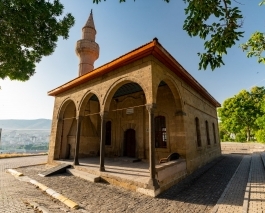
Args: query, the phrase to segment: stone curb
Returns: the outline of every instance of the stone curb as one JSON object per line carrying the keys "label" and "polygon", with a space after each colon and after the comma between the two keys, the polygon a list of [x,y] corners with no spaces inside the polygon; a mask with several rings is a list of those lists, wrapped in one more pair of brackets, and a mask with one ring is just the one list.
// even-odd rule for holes
{"label": "stone curb", "polygon": [[11,169],[7,169],[8,172],[14,176],[18,177],[23,176],[23,174],[19,172],[15,171],[17,170]]}
{"label": "stone curb", "polygon": [[50,188],[49,188],[43,184],[40,183],[35,180],[31,179],[33,180],[30,180],[30,183],[41,189],[43,191],[50,195],[52,197],[58,200],[63,203],[69,207],[73,209],[78,209],[79,207],[79,205],[73,201],[57,192]]}
{"label": "stone curb", "polygon": [[[44,185],[33,179],[29,179],[31,180],[29,182],[34,185],[38,188],[45,192],[54,198],[58,200],[63,203],[69,207],[73,209],[78,209],[79,207],[79,205],[73,201],[64,196],[59,193],[58,193],[52,189]],[[22,176],[23,176],[23,174],[12,169],[8,169],[7,171],[12,174],[12,175],[17,177]]]}

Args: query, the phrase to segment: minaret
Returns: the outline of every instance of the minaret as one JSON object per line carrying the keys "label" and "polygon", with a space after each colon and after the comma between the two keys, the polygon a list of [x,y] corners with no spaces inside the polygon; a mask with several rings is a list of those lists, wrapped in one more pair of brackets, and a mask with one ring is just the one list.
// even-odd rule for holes
{"label": "minaret", "polygon": [[94,68],[94,61],[98,59],[99,55],[99,46],[95,41],[96,30],[94,24],[92,11],[92,9],[89,17],[85,25],[82,29],[82,39],[77,41],[76,48],[76,53],[79,58],[80,58],[79,69],[79,76],[81,76],[93,70]]}

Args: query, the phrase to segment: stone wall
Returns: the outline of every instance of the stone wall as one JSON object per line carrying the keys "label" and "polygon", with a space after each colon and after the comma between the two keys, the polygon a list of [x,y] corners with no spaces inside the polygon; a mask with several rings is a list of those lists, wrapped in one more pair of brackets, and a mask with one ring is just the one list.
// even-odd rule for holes
{"label": "stone wall", "polygon": [[[175,100],[176,105],[175,114],[175,119],[180,125],[176,125],[177,130],[173,132],[179,136],[176,139],[176,146],[175,150],[180,153],[182,157],[186,159],[188,173],[190,173],[221,154],[220,147],[217,113],[216,108],[189,85],[182,80],[166,67],[158,60],[154,59],[153,62],[153,71],[154,87],[162,81],[166,82],[170,88]],[[201,147],[198,147],[195,121],[195,117],[199,118],[201,137]],[[210,142],[209,146],[207,142],[206,126],[205,121],[208,121],[208,126]],[[162,96],[157,95],[158,100]],[[215,130],[213,130],[213,122],[214,124]]]}

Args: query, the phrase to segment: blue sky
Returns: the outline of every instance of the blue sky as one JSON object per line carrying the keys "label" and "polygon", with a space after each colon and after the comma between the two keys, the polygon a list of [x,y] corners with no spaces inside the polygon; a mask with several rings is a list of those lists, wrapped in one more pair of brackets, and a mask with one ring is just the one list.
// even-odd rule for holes
{"label": "blue sky", "polygon": [[65,7],[65,13],[72,13],[76,21],[74,27],[71,28],[69,39],[67,40],[60,39],[57,45],[56,51],[50,56],[43,58],[41,62],[37,64],[36,73],[28,82],[9,81],[8,79],[0,80],[1,89],[0,92],[0,119],[31,119],[44,118],[51,119],[53,110],[54,98],[47,95],[47,92],[78,76],[78,65],[79,61],[75,53],[75,42],[81,38],[81,29],[84,25],[89,15],[91,9],[93,9],[94,21],[97,32],[96,41],[100,47],[100,54],[99,58],[95,63],[95,68],[104,64],[150,41],[156,36],[163,46],[214,98],[222,104],[224,100],[236,94],[243,89],[249,89],[253,86],[265,86],[265,65],[256,63],[256,59],[247,59],[245,53],[239,48],[239,44],[244,42],[254,31],[259,30],[264,32],[265,24],[265,19],[264,14],[265,6],[261,7],[258,6],[259,0],[242,0],[238,6],[243,12],[244,16],[244,24],[241,30],[245,31],[245,37],[236,45],[228,51],[228,55],[224,57],[225,66],[214,71],[209,70],[203,71],[198,70],[199,57],[197,55],[198,52],[203,51],[203,41],[197,38],[190,38],[182,28],[185,17],[184,10],[186,6],[182,1],[173,1],[166,3],[162,0],[129,0],[125,3],[119,3],[118,0],[111,0],[103,1],[99,4],[93,4],[91,0],[62,0]]}

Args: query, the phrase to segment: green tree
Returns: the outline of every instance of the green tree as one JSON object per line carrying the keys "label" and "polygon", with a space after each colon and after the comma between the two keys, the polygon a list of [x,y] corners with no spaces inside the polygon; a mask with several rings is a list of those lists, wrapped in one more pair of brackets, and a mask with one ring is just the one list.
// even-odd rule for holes
{"label": "green tree", "polygon": [[258,124],[259,130],[257,130],[255,135],[257,139],[258,142],[265,142],[265,101],[264,98],[261,102],[261,110],[263,114],[257,118],[256,122],[257,126]]}
{"label": "green tree", "polygon": [[264,144],[265,140],[265,129],[260,129],[256,131],[255,136],[258,142],[263,142]]}
{"label": "green tree", "polygon": [[218,115],[221,121],[223,128],[229,132],[235,134],[236,138],[240,138],[242,142],[244,133],[247,141],[249,141],[254,135],[257,130],[260,129],[257,123],[258,118],[264,115],[262,111],[262,104],[261,100],[264,98],[265,92],[265,87],[254,87],[249,91],[243,90],[233,97],[225,100],[221,108],[218,109]]}
{"label": "green tree", "polygon": [[219,136],[221,141],[224,142],[229,141],[230,139],[230,134],[231,134],[223,125],[223,123],[219,123]]}
{"label": "green tree", "polygon": [[63,17],[61,17],[63,10],[63,6],[59,0],[50,1],[42,0],[1,0],[0,5],[0,78],[4,80],[7,76],[12,80],[16,80],[27,81],[35,72],[35,64],[39,62],[43,56],[47,56],[53,53],[59,36],[61,36],[67,40],[70,27],[74,25],[74,18],[71,14],[67,14]]}
{"label": "green tree", "polygon": [[264,63],[265,65],[265,58],[262,54],[264,53],[265,47],[265,34],[260,32],[256,32],[252,34],[250,38],[246,43],[241,45],[242,49],[247,52],[247,57],[257,57],[258,59],[258,63]]}
{"label": "green tree", "polygon": [[[256,31],[258,32],[253,33],[246,43],[241,45],[242,49],[247,52],[247,57],[257,57],[258,59],[258,63],[264,63],[265,65],[265,58],[263,55],[263,54],[265,50],[265,33],[260,32]],[[265,4],[265,0],[261,0],[263,1],[259,4],[261,6]]]}

